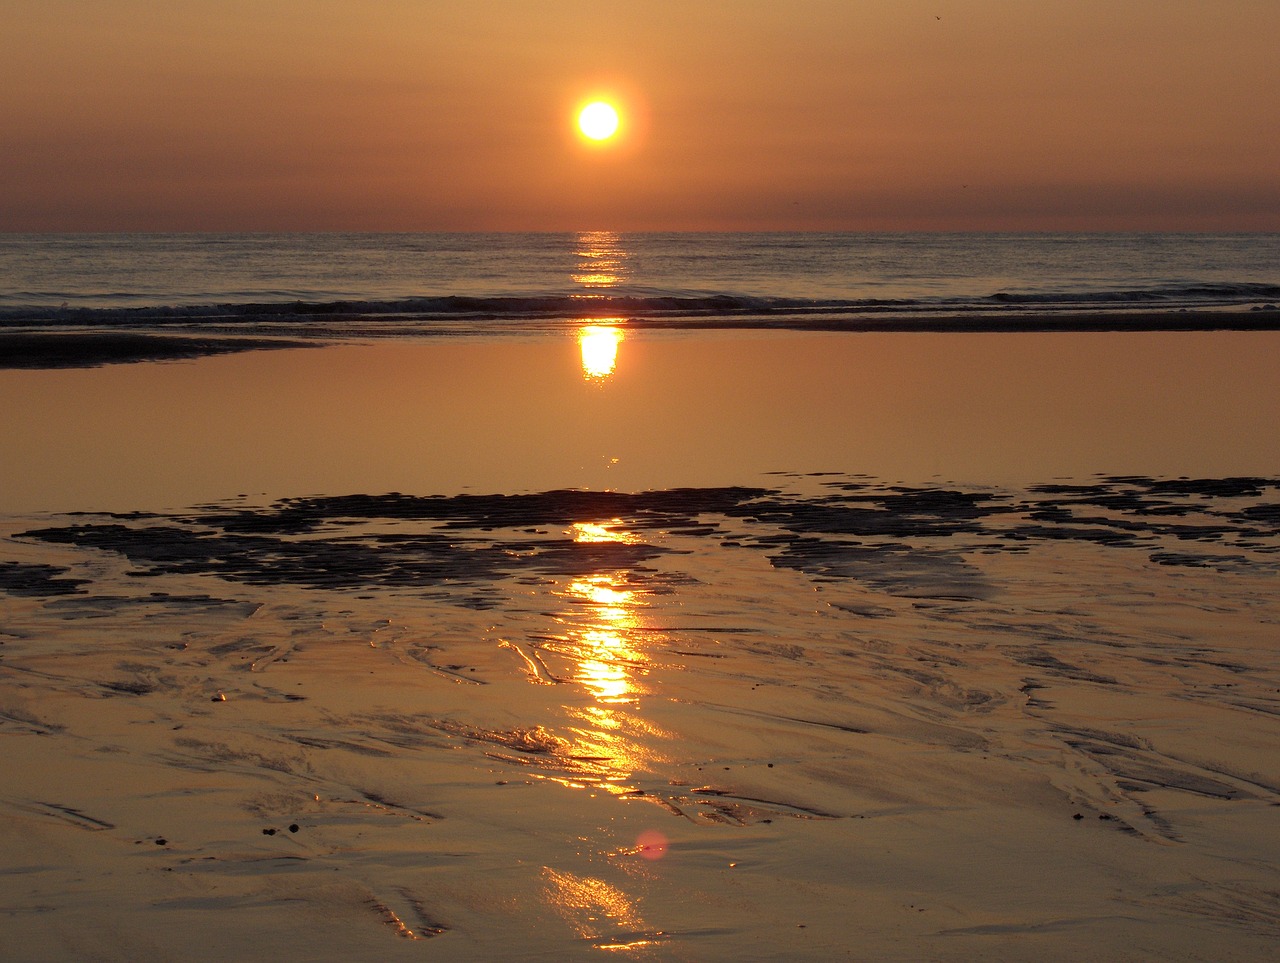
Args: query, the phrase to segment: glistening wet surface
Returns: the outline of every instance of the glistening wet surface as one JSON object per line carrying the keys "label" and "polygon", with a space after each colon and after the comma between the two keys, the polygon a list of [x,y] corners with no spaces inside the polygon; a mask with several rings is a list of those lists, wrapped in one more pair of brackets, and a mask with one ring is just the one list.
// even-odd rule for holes
{"label": "glistening wet surface", "polygon": [[[388,946],[438,939],[459,957],[492,954],[514,926],[531,954],[616,952],[699,958],[760,951],[835,952],[847,946],[852,902],[871,949],[907,945],[943,959],[1019,945],[1066,958],[1102,925],[1152,950],[1211,945],[1230,927],[1237,946],[1262,948],[1280,932],[1280,863],[1271,826],[1280,798],[1280,675],[1274,658],[1280,614],[1280,479],[1106,477],[1013,488],[893,485],[867,476],[775,474],[750,487],[444,496],[389,494],[222,502],[179,512],[8,518],[0,576],[0,734],[31,780],[6,783],[0,806],[38,835],[73,829],[103,840],[95,859],[132,879],[172,919],[218,911],[250,928],[286,919],[302,943],[331,939],[338,925]],[[5,897],[11,920],[113,905],[108,886],[34,848],[26,854],[29,886]],[[38,758],[60,758],[59,772],[41,771]]]}

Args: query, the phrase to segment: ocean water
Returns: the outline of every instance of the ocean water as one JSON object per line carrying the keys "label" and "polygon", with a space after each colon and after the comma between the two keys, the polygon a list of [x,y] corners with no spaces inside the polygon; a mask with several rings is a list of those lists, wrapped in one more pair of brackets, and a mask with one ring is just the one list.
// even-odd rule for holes
{"label": "ocean water", "polygon": [[1261,308],[1280,300],[1280,234],[820,234],[816,233],[684,234],[587,232],[572,234],[156,234],[0,235],[0,324],[140,324],[203,320],[242,323],[346,319],[428,327],[465,319],[503,331],[513,324],[593,317],[674,320],[689,324],[768,316],[832,320],[892,316],[926,319],[939,315]]}

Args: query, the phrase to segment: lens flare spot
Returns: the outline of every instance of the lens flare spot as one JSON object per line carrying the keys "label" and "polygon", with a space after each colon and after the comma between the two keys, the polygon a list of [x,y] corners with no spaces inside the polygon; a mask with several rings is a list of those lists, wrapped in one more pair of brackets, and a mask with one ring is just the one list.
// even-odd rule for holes
{"label": "lens flare spot", "polygon": [[648,860],[655,861],[664,857],[668,851],[669,842],[665,836],[656,830],[646,830],[637,838],[636,847],[638,854]]}

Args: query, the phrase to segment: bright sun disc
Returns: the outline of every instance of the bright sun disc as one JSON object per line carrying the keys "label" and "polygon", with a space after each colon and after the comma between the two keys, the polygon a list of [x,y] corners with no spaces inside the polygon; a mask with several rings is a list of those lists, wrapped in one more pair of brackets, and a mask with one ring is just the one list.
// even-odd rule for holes
{"label": "bright sun disc", "polygon": [[583,108],[578,117],[579,130],[587,137],[594,140],[604,140],[610,137],[617,131],[619,124],[619,119],[616,109],[609,104],[602,101],[596,101]]}

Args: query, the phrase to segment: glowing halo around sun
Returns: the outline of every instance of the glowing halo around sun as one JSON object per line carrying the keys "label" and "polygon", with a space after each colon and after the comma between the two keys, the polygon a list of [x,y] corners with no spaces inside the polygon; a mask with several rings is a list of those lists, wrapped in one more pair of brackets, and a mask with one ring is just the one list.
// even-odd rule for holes
{"label": "glowing halo around sun", "polygon": [[579,129],[584,136],[593,141],[606,141],[615,135],[620,125],[620,119],[616,108],[607,102],[598,100],[585,105],[578,115],[577,121]]}

